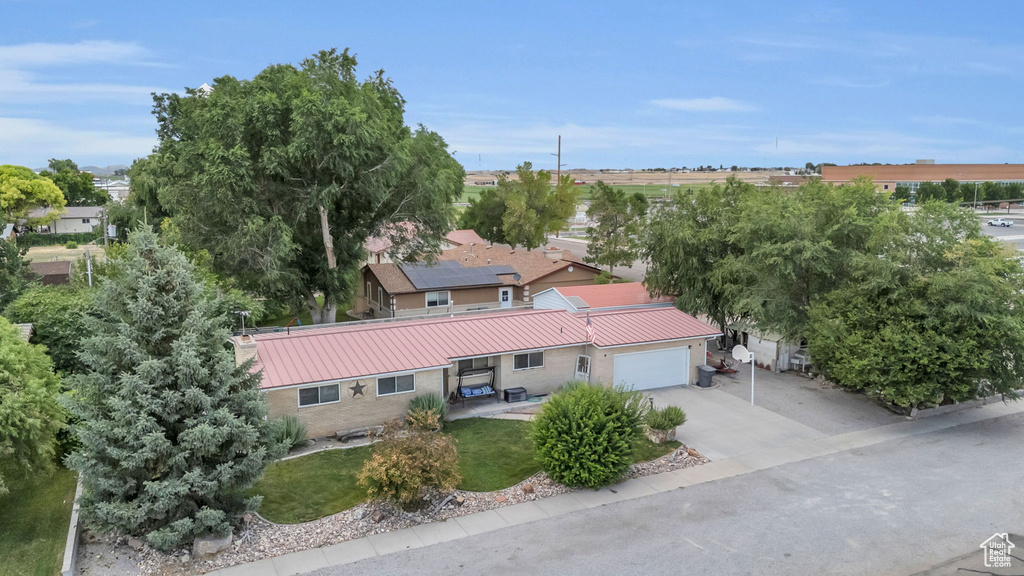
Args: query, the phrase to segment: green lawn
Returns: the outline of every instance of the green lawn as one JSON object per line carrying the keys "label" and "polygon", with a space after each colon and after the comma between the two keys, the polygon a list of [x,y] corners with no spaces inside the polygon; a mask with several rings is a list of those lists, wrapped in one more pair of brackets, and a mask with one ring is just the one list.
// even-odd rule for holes
{"label": "green lawn", "polygon": [[[295,318],[297,317],[302,326],[306,326],[313,325],[311,314],[308,308],[304,307],[296,313],[292,312],[286,313],[279,316],[265,319],[260,322],[261,327],[285,326]],[[345,313],[353,307],[352,302],[348,302],[339,305],[336,317],[336,322],[342,322],[353,321],[356,320]],[[323,304],[323,296],[316,297],[319,304]],[[294,327],[298,323],[292,323]]]}
{"label": "green lawn", "polygon": [[288,524],[306,522],[351,508],[366,499],[366,490],[357,485],[357,475],[366,459],[370,456],[370,446],[348,449],[331,450],[285,461],[277,462],[269,466],[261,480],[250,490],[250,494],[263,495],[263,501],[260,511],[261,515],[274,522]]}
{"label": "green lawn", "polygon": [[[365,490],[357,485],[357,474],[373,448],[367,447],[326,451],[272,464],[261,479],[249,492],[264,496],[260,513],[270,521],[287,524],[305,522],[333,514],[353,507],[366,499]],[[446,423],[445,431],[457,439],[462,479],[459,489],[484,492],[503,489],[514,485],[541,470],[528,437],[530,422],[481,418],[469,418]],[[678,441],[656,445],[643,436],[638,442],[634,462],[641,462],[658,458],[678,448]]]}
{"label": "green lawn", "polygon": [[531,423],[523,421],[476,418],[467,418],[446,423],[445,431],[457,439],[460,462],[459,472],[462,477],[461,489],[481,492],[499,490],[511,486],[540,471],[540,463],[535,460],[533,447],[527,438]]}
{"label": "green lawn", "polygon": [[60,467],[51,476],[38,479],[34,482],[5,475],[10,493],[0,497],[0,574],[15,576],[52,576],[60,572],[76,485],[75,473]]}

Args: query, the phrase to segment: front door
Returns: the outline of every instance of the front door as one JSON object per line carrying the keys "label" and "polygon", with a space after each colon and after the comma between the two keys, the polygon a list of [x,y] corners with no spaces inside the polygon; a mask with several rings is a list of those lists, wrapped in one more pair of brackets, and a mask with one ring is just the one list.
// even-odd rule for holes
{"label": "front door", "polygon": [[499,300],[501,308],[508,308],[512,306],[512,288],[499,288]]}
{"label": "front door", "polygon": [[587,355],[578,355],[575,376],[576,379],[580,381],[589,381],[590,367],[590,357]]}

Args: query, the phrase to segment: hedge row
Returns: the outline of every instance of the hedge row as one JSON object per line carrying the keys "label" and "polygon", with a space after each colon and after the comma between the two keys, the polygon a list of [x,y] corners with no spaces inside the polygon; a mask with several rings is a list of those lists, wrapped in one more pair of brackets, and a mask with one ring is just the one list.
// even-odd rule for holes
{"label": "hedge row", "polygon": [[18,237],[16,241],[18,246],[24,248],[38,246],[48,246],[65,245],[69,242],[75,242],[81,244],[85,244],[101,237],[101,233],[97,232],[87,233],[45,234],[34,233],[30,232]]}

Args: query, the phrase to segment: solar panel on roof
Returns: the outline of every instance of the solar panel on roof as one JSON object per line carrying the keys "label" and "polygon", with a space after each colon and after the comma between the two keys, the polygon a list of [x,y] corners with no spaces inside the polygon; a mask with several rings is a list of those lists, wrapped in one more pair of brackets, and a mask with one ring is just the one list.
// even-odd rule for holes
{"label": "solar panel on roof", "polygon": [[502,284],[497,274],[512,274],[516,271],[510,266],[465,267],[459,261],[441,261],[431,265],[423,263],[404,263],[399,266],[417,290],[426,290],[450,287],[475,286]]}

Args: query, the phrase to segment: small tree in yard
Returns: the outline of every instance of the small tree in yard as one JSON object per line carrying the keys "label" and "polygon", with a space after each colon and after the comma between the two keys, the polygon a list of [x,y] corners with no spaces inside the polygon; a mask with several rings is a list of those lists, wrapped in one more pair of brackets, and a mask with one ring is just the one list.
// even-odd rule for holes
{"label": "small tree in yard", "polygon": [[608,266],[610,274],[614,275],[614,266],[628,266],[638,258],[640,250],[639,234],[646,217],[648,202],[645,196],[639,192],[629,196],[620,188],[613,188],[600,180],[592,191],[592,202],[587,211],[587,217],[598,223],[590,232],[591,239],[587,261],[602,266]]}
{"label": "small tree in yard", "polygon": [[533,426],[531,437],[544,470],[555,480],[565,485],[597,488],[613,483],[623,475],[631,464],[634,444],[642,433],[646,404],[641,393],[621,388],[607,388],[580,383],[571,383],[544,405]]}
{"label": "small tree in yard", "polygon": [[448,435],[426,429],[432,427],[422,422],[410,420],[410,427],[405,430],[398,421],[386,425],[382,435],[384,439],[375,445],[372,456],[366,461],[358,477],[359,484],[366,488],[369,496],[374,499],[389,500],[397,503],[404,508],[414,508],[422,499],[425,490],[432,487],[444,491],[453,490],[461,480],[458,470],[459,458],[454,439]]}
{"label": "small tree in yard", "polygon": [[[6,463],[0,472],[9,469],[17,473],[27,473],[51,468],[54,460],[55,434],[63,425],[63,414],[56,400],[60,386],[59,378],[54,374],[52,365],[42,346],[30,345],[22,339],[20,332],[5,319],[0,316],[0,462]],[[8,492],[0,474],[0,495]]]}
{"label": "small tree in yard", "polygon": [[266,403],[258,390],[259,376],[250,372],[250,364],[236,365],[232,353],[223,346],[228,335],[220,318],[210,312],[213,303],[202,297],[203,285],[194,278],[194,266],[175,249],[158,245],[156,234],[147,229],[130,234],[128,254],[116,264],[121,269],[100,286],[96,299],[96,318],[90,319],[93,335],[83,342],[82,360],[88,370],[70,379],[73,391],[63,400],[80,422],[74,429],[83,446],[68,458],[68,464],[79,472],[85,488],[81,503],[83,521],[95,529],[143,537],[157,549],[168,550],[198,536],[227,534],[233,521],[259,504],[259,498],[246,498],[243,493],[260,477],[273,451],[267,445]]}

